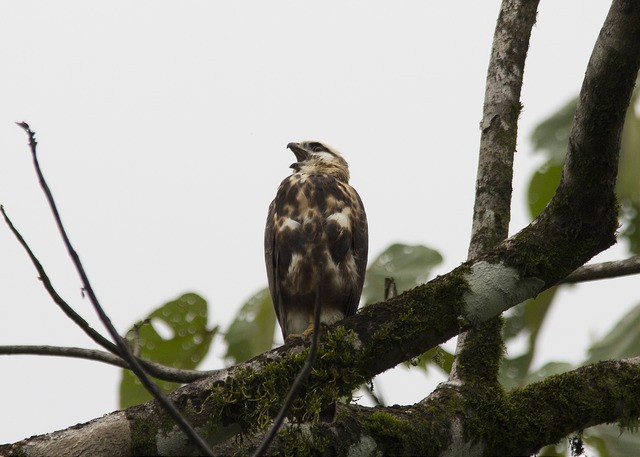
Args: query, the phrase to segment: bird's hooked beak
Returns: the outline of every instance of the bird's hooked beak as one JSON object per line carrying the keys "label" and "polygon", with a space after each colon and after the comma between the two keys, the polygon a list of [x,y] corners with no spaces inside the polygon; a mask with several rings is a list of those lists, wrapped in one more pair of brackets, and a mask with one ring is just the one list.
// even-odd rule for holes
{"label": "bird's hooked beak", "polygon": [[298,162],[302,162],[308,159],[309,157],[309,153],[306,149],[301,148],[299,144],[294,142],[289,142],[291,143],[287,144],[287,148],[291,150],[295,155]]}

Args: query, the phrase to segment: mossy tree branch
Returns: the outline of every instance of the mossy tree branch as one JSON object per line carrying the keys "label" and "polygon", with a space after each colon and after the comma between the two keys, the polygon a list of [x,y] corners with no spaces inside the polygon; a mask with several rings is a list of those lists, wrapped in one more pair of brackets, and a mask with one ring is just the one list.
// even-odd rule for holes
{"label": "mossy tree branch", "polygon": [[[360,450],[366,455],[380,452],[384,455],[440,455],[453,449],[461,451],[461,455],[532,455],[545,444],[557,442],[575,430],[581,430],[600,423],[618,422],[622,425],[640,415],[640,404],[637,400],[637,393],[640,388],[640,356],[632,359],[602,362],[548,378],[543,381],[496,396],[474,396],[462,397],[448,386],[441,386],[433,396],[415,405],[371,408],[354,405],[342,406],[335,422],[331,424],[319,423],[304,427],[292,426],[274,444],[274,451],[284,454],[293,449],[304,450],[305,455],[343,455]],[[458,417],[457,426],[466,431],[465,442],[452,443],[451,417]],[[230,447],[228,443],[215,448],[214,453],[223,454],[244,449],[237,444]],[[249,436],[242,445],[248,451],[254,446],[258,438]],[[468,414],[471,409],[477,414]]]}
{"label": "mossy tree branch", "polygon": [[[631,359],[602,362],[548,378],[543,381],[499,395],[472,395],[463,397],[446,385],[441,386],[428,398],[414,405],[370,408],[356,405],[340,405],[336,419],[333,423],[316,422],[311,424],[291,425],[283,429],[272,445],[271,454],[291,454],[295,450],[302,455],[342,455],[359,450],[363,456],[381,452],[385,455],[440,455],[447,451],[458,450],[464,455],[530,455],[546,444],[554,443],[573,431],[601,423],[619,422],[623,427],[640,414],[637,392],[640,387],[640,357]],[[156,434],[154,421],[158,419],[148,404],[121,411],[47,437],[35,437],[22,444],[22,450],[28,452],[30,448],[61,455],[70,442],[81,443],[80,435],[93,446],[105,437],[121,436],[110,450],[124,456],[157,449],[156,440],[188,453],[179,436]],[[220,443],[212,451],[217,455],[228,455],[235,452],[248,453],[260,442],[261,433],[249,433],[242,440],[224,439],[225,433],[230,439],[237,428],[218,428],[218,437],[210,435]],[[134,436],[140,439],[147,436],[149,448],[133,447],[130,441]],[[463,441],[454,442],[456,428],[465,431]],[[149,422],[148,430],[144,428],[145,421]],[[0,451],[8,451],[0,445]]]}
{"label": "mossy tree branch", "polygon": [[513,160],[516,147],[518,120],[521,109],[520,97],[526,56],[532,28],[535,23],[538,4],[538,0],[504,0],[501,6],[494,36],[487,77],[481,129],[480,146],[472,230],[472,235],[468,255],[471,259],[494,247],[508,237],[512,188]]}
{"label": "mossy tree branch", "polygon": [[[504,0],[501,5],[494,36],[487,77],[481,129],[480,147],[471,240],[467,256],[472,259],[493,248],[508,237],[512,189],[513,163],[517,138],[518,119],[521,109],[520,97],[526,57],[532,28],[536,20],[538,0]],[[502,329],[502,320],[499,316],[492,322],[486,322],[469,331],[480,335],[461,333],[458,338],[455,357],[449,379],[456,382],[466,382],[471,378],[479,382],[497,383],[498,373],[503,352]],[[472,339],[484,342],[481,347],[469,344]]]}

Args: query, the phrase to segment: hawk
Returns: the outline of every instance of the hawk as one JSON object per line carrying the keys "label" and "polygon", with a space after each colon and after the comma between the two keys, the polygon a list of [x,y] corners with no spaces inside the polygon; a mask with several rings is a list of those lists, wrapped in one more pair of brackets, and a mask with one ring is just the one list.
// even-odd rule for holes
{"label": "hawk", "polygon": [[313,331],[314,306],[318,289],[320,300],[320,323],[330,325],[356,312],[363,286],[368,252],[368,232],[366,215],[359,194],[348,184],[349,176],[348,164],[339,152],[320,142],[305,141],[300,143],[290,143],[286,146],[295,154],[297,161],[292,164],[293,173],[282,181],[269,208],[265,232],[265,256],[269,287],[275,310],[285,341],[290,337],[308,337]]}

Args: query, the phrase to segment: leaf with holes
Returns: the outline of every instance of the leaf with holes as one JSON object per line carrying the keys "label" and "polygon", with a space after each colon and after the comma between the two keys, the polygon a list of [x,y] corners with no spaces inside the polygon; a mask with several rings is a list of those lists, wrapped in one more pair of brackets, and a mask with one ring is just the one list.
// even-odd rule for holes
{"label": "leaf with holes", "polygon": [[[208,353],[211,341],[218,328],[207,329],[208,312],[207,303],[203,298],[193,293],[187,293],[175,300],[165,304],[151,313],[142,323],[135,326],[127,333],[127,340],[134,351],[138,351],[141,358],[154,361],[170,367],[185,369],[195,369],[204,357]],[[120,387],[120,409],[147,401],[152,397],[129,370],[123,370],[123,375]],[[180,386],[180,384],[159,380],[155,380],[164,392],[169,392]]]}
{"label": "leaf with holes", "polygon": [[620,319],[613,329],[599,341],[592,345],[589,351],[589,355],[584,364],[595,363],[604,360],[629,358],[637,355],[640,351],[640,334],[637,330],[640,325],[640,303]]}
{"label": "leaf with holes", "polygon": [[433,347],[435,348],[430,349],[419,356],[403,364],[407,367],[417,367],[422,369],[427,372],[430,364],[439,368],[444,374],[449,375],[452,367],[454,356],[453,354],[447,351],[440,346]]}
{"label": "leaf with holes", "polygon": [[531,141],[535,151],[544,152],[547,157],[557,164],[563,162],[566,152],[572,122],[576,109],[578,99],[576,97],[568,102],[557,111],[535,127],[531,135]]}
{"label": "leaf with holes", "polygon": [[239,363],[272,348],[274,338],[276,318],[269,290],[264,288],[251,297],[241,308],[225,335],[225,340],[228,346],[225,357],[233,363]]}
{"label": "leaf with holes", "polygon": [[636,112],[636,107],[640,107],[640,94],[636,88],[626,115],[621,145],[618,175],[616,183],[616,192],[622,209],[621,216],[622,226],[621,235],[628,239],[630,251],[636,254],[640,254],[640,180],[638,176],[640,169],[640,117]]}
{"label": "leaf with holes", "polygon": [[395,281],[398,293],[401,293],[427,281],[433,268],[442,262],[442,257],[438,252],[423,245],[408,245],[397,243],[389,247],[370,264],[366,273],[362,297],[363,302],[367,304],[378,302],[384,300],[384,290],[385,278],[392,277]]}

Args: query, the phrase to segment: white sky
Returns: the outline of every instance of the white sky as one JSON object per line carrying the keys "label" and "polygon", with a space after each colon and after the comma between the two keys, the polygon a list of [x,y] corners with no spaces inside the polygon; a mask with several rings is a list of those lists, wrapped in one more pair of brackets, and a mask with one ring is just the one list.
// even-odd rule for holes
{"label": "white sky", "polygon": [[[342,151],[351,166],[352,181],[368,209],[371,258],[392,242],[423,243],[442,252],[446,263],[436,272],[442,274],[464,261],[469,239],[486,68],[499,2],[354,1],[134,2],[108,1],[27,1],[4,3],[0,9],[0,101],[0,201],[39,257],[62,296],[100,330],[60,240],[33,171],[24,133],[13,122],[26,120],[37,133],[41,162],[74,244],[84,262],[99,298],[120,332],[161,304],[191,290],[209,299],[211,320],[225,329],[244,300],[266,284],[261,240],[267,207],[294,156],[284,146],[292,140],[320,139]],[[542,3],[527,62],[516,169],[512,233],[528,223],[524,197],[528,178],[540,158],[532,156],[527,138],[533,126],[578,92],[589,54],[607,10],[606,1],[567,0]],[[0,357],[0,444],[70,426],[115,410],[120,370],[95,362],[26,356]],[[0,227],[0,344],[40,344],[94,347],[90,340],[62,314],[45,293],[30,262],[5,226]],[[636,302],[631,279],[581,285],[561,294],[541,336],[546,339],[535,365],[551,359],[579,362],[589,342],[602,335]],[[379,377],[384,398],[391,403],[411,403],[425,396],[439,379],[401,368]],[[220,346],[201,368],[220,367]],[[619,248],[599,258],[617,259],[625,254]],[[608,313],[598,312],[605,301]]]}

